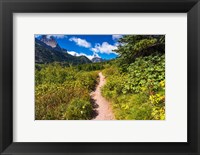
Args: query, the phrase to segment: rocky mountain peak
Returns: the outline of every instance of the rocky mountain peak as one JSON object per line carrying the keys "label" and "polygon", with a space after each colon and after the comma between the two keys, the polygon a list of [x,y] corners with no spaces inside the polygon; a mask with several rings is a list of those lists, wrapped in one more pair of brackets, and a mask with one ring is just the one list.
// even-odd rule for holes
{"label": "rocky mountain peak", "polygon": [[47,45],[53,47],[51,48],[56,48],[58,44],[54,37],[53,36],[43,35],[42,35],[40,39],[40,40],[46,44]]}

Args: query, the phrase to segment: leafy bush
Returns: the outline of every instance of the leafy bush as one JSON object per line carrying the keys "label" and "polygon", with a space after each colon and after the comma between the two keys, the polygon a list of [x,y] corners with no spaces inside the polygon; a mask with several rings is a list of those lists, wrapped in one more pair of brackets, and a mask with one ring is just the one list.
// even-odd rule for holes
{"label": "leafy bush", "polygon": [[160,87],[159,82],[164,80],[165,78],[165,56],[163,55],[157,55],[155,56],[150,56],[141,58],[137,58],[135,62],[131,64],[128,68],[128,79],[126,82],[125,86],[124,91],[128,91],[138,93],[142,91],[147,90],[149,94],[151,94],[155,91],[158,91]]}
{"label": "leafy bush", "polygon": [[[49,64],[41,67],[40,70],[36,70],[36,74],[35,79],[36,77],[35,100],[35,115],[37,120],[49,120],[72,119],[90,119],[92,111],[90,101],[90,93],[94,88],[96,84],[96,80],[98,76],[98,72],[93,71],[91,72],[82,71],[78,71],[73,67],[64,67],[57,64],[56,65]],[[73,109],[76,109],[73,114]],[[82,115],[76,115],[80,113]]]}
{"label": "leafy bush", "polygon": [[112,102],[112,106],[115,114],[115,118],[121,120],[125,119],[132,120],[130,119],[137,120],[161,120],[165,119],[165,60],[164,55],[153,55],[145,57],[137,58],[134,63],[130,64],[126,72],[122,72],[118,66],[118,68],[113,66],[104,70],[103,72],[107,77],[107,82],[102,89],[102,95]]}
{"label": "leafy bush", "polygon": [[73,99],[68,106],[64,115],[65,120],[66,119],[73,120],[86,120],[91,119],[92,115],[91,116],[92,112],[92,106],[90,102],[85,100],[80,99],[76,98],[78,99]]}
{"label": "leafy bush", "polygon": [[119,71],[117,67],[113,65],[114,66],[111,66],[103,70],[103,74],[107,77],[107,76],[119,74]]}

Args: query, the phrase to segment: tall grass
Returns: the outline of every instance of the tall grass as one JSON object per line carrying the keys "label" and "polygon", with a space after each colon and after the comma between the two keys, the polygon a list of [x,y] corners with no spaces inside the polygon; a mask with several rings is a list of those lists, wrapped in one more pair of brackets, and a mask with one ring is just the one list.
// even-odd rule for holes
{"label": "tall grass", "polygon": [[35,81],[36,85],[35,90],[35,120],[74,120],[91,119],[92,110],[92,106],[90,103],[90,93],[94,88],[96,84],[96,80],[98,75],[98,71],[93,71],[89,72],[85,71],[79,71],[73,67],[64,67],[57,64],[51,64],[41,67],[36,70]]}

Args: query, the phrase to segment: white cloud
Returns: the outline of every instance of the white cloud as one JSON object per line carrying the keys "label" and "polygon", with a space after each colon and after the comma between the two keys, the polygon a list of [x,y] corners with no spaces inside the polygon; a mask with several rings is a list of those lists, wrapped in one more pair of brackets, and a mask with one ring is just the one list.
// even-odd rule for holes
{"label": "white cloud", "polygon": [[74,51],[67,51],[67,53],[73,56],[80,56],[80,54]]}
{"label": "white cloud", "polygon": [[116,52],[112,51],[117,49],[117,46],[109,44],[108,42],[103,42],[102,45],[98,43],[96,44],[94,48],[91,48],[92,51],[96,53],[100,52],[101,53],[107,53],[105,54],[115,53],[116,55]]}
{"label": "white cloud", "polygon": [[70,41],[74,41],[77,45],[88,48],[91,47],[91,43],[88,42],[84,39],[79,38],[75,37],[73,37],[68,40]]}
{"label": "white cloud", "polygon": [[121,35],[112,35],[112,39],[115,40],[117,40],[123,36]]}
{"label": "white cloud", "polygon": [[127,44],[128,43],[121,43],[117,42],[113,45],[118,46],[123,46]]}
{"label": "white cloud", "polygon": [[75,56],[85,56],[89,59],[91,60],[95,57],[99,57],[99,58],[101,57],[97,54],[93,55],[88,55],[84,53],[78,53],[74,51],[67,51],[68,54]]}
{"label": "white cloud", "polygon": [[88,59],[92,60],[95,56],[93,55],[85,55]]}

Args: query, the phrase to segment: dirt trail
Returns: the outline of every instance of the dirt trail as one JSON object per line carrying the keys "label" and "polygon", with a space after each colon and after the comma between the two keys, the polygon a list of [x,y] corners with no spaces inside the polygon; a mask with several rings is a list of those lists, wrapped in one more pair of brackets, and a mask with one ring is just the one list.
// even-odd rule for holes
{"label": "dirt trail", "polygon": [[90,95],[94,103],[94,110],[96,111],[96,115],[95,115],[93,120],[114,120],[114,116],[112,112],[112,110],[110,106],[110,103],[102,96],[101,91],[101,87],[106,83],[106,79],[105,78],[102,74],[102,72],[100,72],[99,75],[99,79],[100,79],[95,91],[91,92],[91,94]]}

